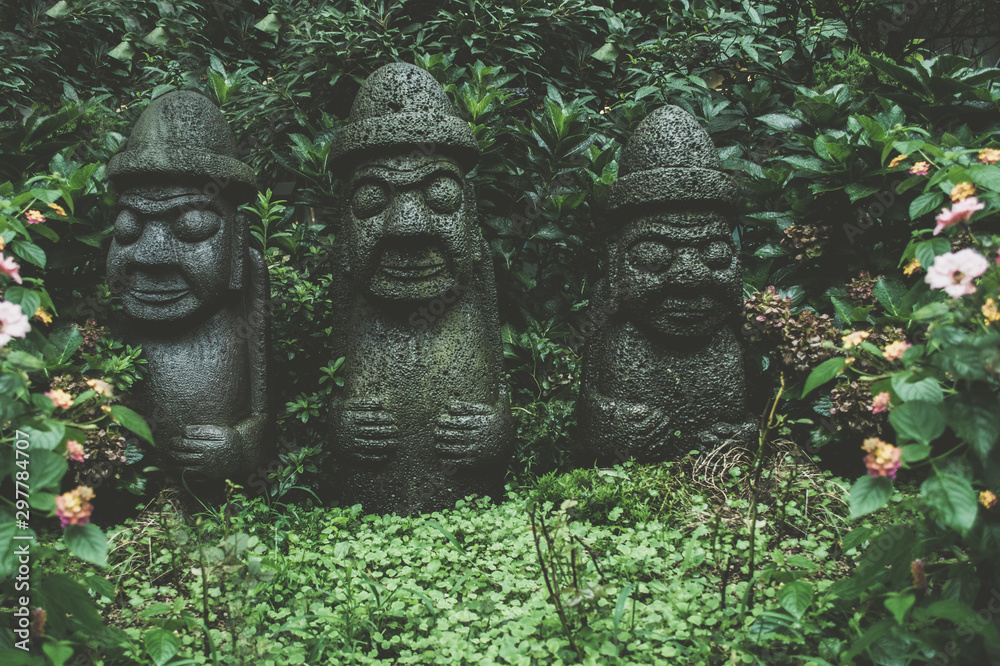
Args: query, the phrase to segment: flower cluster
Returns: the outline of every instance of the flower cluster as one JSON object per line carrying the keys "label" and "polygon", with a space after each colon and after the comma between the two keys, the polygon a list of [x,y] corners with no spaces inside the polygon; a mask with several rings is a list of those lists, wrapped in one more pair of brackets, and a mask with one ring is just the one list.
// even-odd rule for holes
{"label": "flower cluster", "polygon": [[4,301],[0,301],[0,347],[5,346],[13,337],[24,338],[31,329],[28,318],[24,314],[20,306],[14,303]]}
{"label": "flower cluster", "polygon": [[29,224],[38,224],[44,222],[46,218],[43,214],[38,211],[34,210],[29,210],[25,212],[25,218]]}
{"label": "flower cluster", "polygon": [[858,346],[870,336],[870,331],[858,330],[860,331],[853,331],[842,337],[843,347],[846,350],[851,349]]}
{"label": "flower cluster", "polygon": [[833,350],[828,344],[836,340],[836,331],[828,314],[818,315],[813,310],[805,309],[793,315],[791,309],[792,300],[778,294],[775,286],[769,286],[762,292],[755,293],[744,302],[746,321],[744,331],[749,335],[759,332],[762,339],[775,345],[782,354],[781,362],[789,369],[800,374],[808,373],[812,367],[832,356]]}
{"label": "flower cluster", "polygon": [[12,259],[8,257],[6,258],[0,253],[0,273],[6,274],[10,278],[19,285],[22,284],[22,279],[19,273],[20,266]]}
{"label": "flower cluster", "polygon": [[883,410],[876,411],[872,406],[877,402],[877,398],[872,397],[869,385],[855,380],[849,380],[845,377],[840,377],[830,394],[831,404],[829,411],[830,415],[835,418],[837,423],[858,434],[882,433],[887,427],[887,420]]}
{"label": "flower cluster", "polygon": [[67,458],[76,462],[83,462],[85,458],[84,450],[80,443],[74,440],[68,440],[66,447],[66,456]]}
{"label": "flower cluster", "polygon": [[901,449],[875,437],[864,440],[862,449],[869,454],[865,456],[864,461],[870,476],[887,476],[894,479],[901,464]]}
{"label": "flower cluster", "polygon": [[916,175],[926,175],[930,166],[929,162],[923,161],[919,161],[910,168],[909,173]]}
{"label": "flower cluster", "polygon": [[[984,208],[985,204],[980,202],[976,196],[968,196],[967,198],[963,198],[953,205],[951,209],[946,208],[942,208],[941,212],[935,217],[937,224],[932,235],[937,235],[946,228],[968,221],[973,213]],[[968,183],[962,183],[952,190],[952,194],[953,200],[956,195],[956,191],[963,185],[972,186]]]}
{"label": "flower cluster", "polygon": [[887,411],[890,407],[890,394],[887,392],[880,392],[873,400],[870,410],[873,414],[878,414]]}
{"label": "flower cluster", "polygon": [[93,490],[87,486],[79,486],[75,489],[59,496],[55,499],[56,507],[56,512],[61,522],[61,526],[64,528],[70,525],[84,525],[89,522],[93,507],[89,501],[95,497]]}
{"label": "flower cluster", "polygon": [[781,239],[781,245],[796,252],[795,260],[800,261],[807,257],[814,258],[822,255],[824,247],[831,237],[831,230],[829,226],[824,224],[804,224],[794,223],[783,230],[786,237]]}
{"label": "flower cluster", "polygon": [[55,389],[45,392],[45,395],[50,398],[55,406],[65,410],[70,408],[73,404],[74,399],[72,395],[60,389]]}
{"label": "flower cluster", "polygon": [[978,502],[987,509],[993,508],[997,503],[997,497],[991,490],[985,490],[979,493]]}
{"label": "flower cluster", "polygon": [[995,298],[989,297],[981,308],[981,311],[984,317],[986,326],[988,326],[1000,320],[1000,309]]}
{"label": "flower cluster", "polygon": [[978,159],[984,163],[991,164],[1000,161],[1000,150],[994,149],[983,149],[978,154]]}
{"label": "flower cluster", "polygon": [[883,352],[883,357],[890,361],[895,361],[900,359],[911,344],[903,340],[897,340],[886,346]]}
{"label": "flower cluster", "polygon": [[877,300],[873,292],[874,288],[877,283],[879,276],[872,277],[867,270],[861,270],[858,275],[845,285],[848,296],[855,304],[861,307],[869,306],[877,304]]}
{"label": "flower cluster", "polygon": [[972,284],[972,280],[981,276],[988,269],[989,264],[985,258],[975,250],[970,247],[956,252],[949,252],[937,256],[934,263],[928,270],[925,281],[931,288],[944,289],[948,295],[956,298],[976,292],[976,287]]}

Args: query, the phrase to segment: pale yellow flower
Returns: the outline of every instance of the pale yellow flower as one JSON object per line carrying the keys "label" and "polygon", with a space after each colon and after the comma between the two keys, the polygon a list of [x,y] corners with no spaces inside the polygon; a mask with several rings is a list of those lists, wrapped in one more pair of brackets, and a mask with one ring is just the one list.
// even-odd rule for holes
{"label": "pale yellow flower", "polygon": [[842,337],[844,349],[849,349],[859,345],[871,334],[867,331],[854,331]]}
{"label": "pale yellow flower", "polygon": [[974,185],[970,182],[960,182],[951,189],[950,197],[953,202],[957,202],[974,195],[976,191]]}
{"label": "pale yellow flower", "polygon": [[100,379],[90,379],[85,382],[89,387],[97,393],[104,396],[111,397],[113,394],[113,389],[112,385],[105,381]]}

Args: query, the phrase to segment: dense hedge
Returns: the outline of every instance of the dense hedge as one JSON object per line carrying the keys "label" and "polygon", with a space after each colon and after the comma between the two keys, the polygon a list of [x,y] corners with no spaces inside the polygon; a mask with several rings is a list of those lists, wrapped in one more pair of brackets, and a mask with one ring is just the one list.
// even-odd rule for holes
{"label": "dense hedge", "polygon": [[[743,190],[743,209],[735,232],[744,266],[744,329],[755,407],[776,405],[761,446],[780,433],[842,474],[862,474],[861,441],[876,436],[897,441],[906,478],[923,483],[917,506],[934,508],[918,537],[894,550],[893,568],[868,567],[866,586],[839,588],[849,603],[908,598],[899,588],[913,559],[964,547],[960,565],[941,554],[939,575],[945,598],[920,597],[924,609],[868,641],[893,639],[909,651],[935,652],[903,627],[955,619],[934,602],[956,600],[976,609],[984,589],[957,581],[994,577],[989,552],[1000,544],[992,514],[978,515],[973,490],[1000,490],[993,455],[997,412],[996,290],[993,268],[980,281],[976,294],[950,301],[923,278],[938,258],[970,247],[988,257],[997,250],[1000,168],[986,151],[1000,145],[998,73],[983,57],[997,33],[997,0],[977,4],[796,1],[771,5],[721,1],[506,3],[215,0],[7,3],[0,9],[0,209],[5,257],[17,259],[26,284],[2,283],[5,301],[19,305],[36,330],[4,347],[0,421],[28,429],[52,454],[36,477],[48,482],[35,509],[49,513],[71,482],[103,483],[95,515],[112,516],[115,492],[147,494],[141,439],[128,434],[143,428],[122,402],[143,371],[141,354],[107,336],[112,307],[103,276],[113,198],[102,170],[150,99],[179,88],[199,89],[222,106],[246,158],[273,194],[255,208],[254,233],[267,249],[274,305],[272,364],[280,407],[282,459],[242,484],[273,499],[323,493],[326,403],[339,382],[327,322],[336,294],[329,294],[331,245],[337,242],[339,186],[325,165],[358,86],[376,68],[395,59],[427,68],[472,125],[484,156],[474,174],[483,233],[492,248],[500,294],[503,338],[519,431],[514,481],[570,466],[581,344],[607,242],[616,230],[601,213],[620,150],[633,127],[652,109],[669,102],[686,108],[705,125]],[[891,490],[887,476],[857,484],[851,502],[857,516],[885,504]],[[933,234],[934,217],[947,204],[975,192],[984,210]],[[93,531],[68,529],[69,548],[89,560],[103,561]],[[65,410],[41,394],[58,389],[79,399]],[[88,457],[64,463],[68,441],[82,441]],[[13,448],[4,446],[4,478],[15,473]],[[901,358],[884,355],[892,343],[913,345]],[[868,335],[859,346],[841,340],[856,328]],[[107,379],[116,395],[106,395],[87,382]],[[25,224],[29,210],[45,212],[45,224]],[[0,557],[5,576],[13,555]]]}

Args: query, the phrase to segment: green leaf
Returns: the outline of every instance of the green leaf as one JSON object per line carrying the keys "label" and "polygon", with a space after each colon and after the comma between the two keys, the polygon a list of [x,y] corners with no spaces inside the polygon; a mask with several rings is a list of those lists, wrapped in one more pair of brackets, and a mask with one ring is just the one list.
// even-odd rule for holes
{"label": "green leaf", "polygon": [[934,510],[940,520],[953,529],[965,536],[975,521],[977,514],[977,501],[975,492],[968,480],[952,474],[940,472],[926,480],[921,487],[921,495]]}
{"label": "green leaf", "polygon": [[10,252],[24,260],[40,268],[44,268],[46,264],[46,254],[40,247],[29,241],[22,240],[18,240],[12,242],[9,246]]}
{"label": "green leaf", "polygon": [[103,532],[95,524],[90,523],[83,525],[68,525],[64,531],[64,539],[71,553],[85,561],[100,566],[106,566],[107,560],[107,539]]}
{"label": "green leaf", "polygon": [[6,579],[14,574],[18,565],[17,557],[15,551],[19,543],[24,543],[28,540],[20,541],[13,538],[18,532],[17,525],[12,514],[4,512],[0,512],[0,578]]}
{"label": "green leaf", "polygon": [[794,130],[802,125],[801,121],[789,115],[776,113],[760,115],[756,119],[765,124],[773,129],[781,131]]}
{"label": "green leaf", "polygon": [[255,28],[269,34],[274,34],[278,32],[280,28],[280,22],[276,15],[272,13],[269,13],[262,19],[255,24],[254,27]]}
{"label": "green leaf", "polygon": [[44,369],[45,365],[43,361],[34,355],[21,351],[14,351],[9,353],[6,359],[7,362],[30,372],[37,371]]}
{"label": "green leaf", "polygon": [[915,248],[915,256],[925,270],[934,264],[935,257],[950,252],[951,247],[949,241],[942,237],[937,237],[930,240],[918,243]]}
{"label": "green leaf", "polygon": [[837,357],[825,361],[812,370],[806,381],[801,398],[804,398],[813,390],[829,381],[839,374],[846,364],[846,359],[842,357]]}
{"label": "green leaf", "polygon": [[889,420],[900,440],[912,440],[918,443],[929,444],[939,437],[944,431],[946,426],[946,419],[941,405],[923,400],[912,400],[895,407],[890,413]]}
{"label": "green leaf", "polygon": [[135,56],[135,50],[128,41],[122,41],[113,49],[108,54],[108,56],[122,61],[129,61]]}
{"label": "green leaf", "polygon": [[83,343],[84,339],[78,327],[73,325],[56,330],[50,335],[49,340],[56,351],[55,362],[60,365],[66,363]]}
{"label": "green leaf", "polygon": [[1000,190],[1000,166],[980,164],[975,164],[968,167],[968,173],[973,182],[983,188],[993,190]]}
{"label": "green leaf", "polygon": [[68,465],[63,456],[47,450],[37,450],[30,453],[28,468],[30,480],[29,484],[33,491],[40,491],[52,487],[58,491],[61,480],[68,469]]}
{"label": "green leaf", "polygon": [[166,30],[161,27],[158,27],[153,30],[143,37],[143,42],[155,46],[165,46],[169,41],[169,36]]}
{"label": "green leaf", "polygon": [[939,382],[932,377],[926,377],[917,381],[912,381],[914,373],[904,372],[894,375],[891,379],[891,385],[896,394],[904,401],[924,401],[936,404],[944,401],[944,394]]}
{"label": "green leaf", "polygon": [[44,653],[52,662],[52,666],[63,666],[69,658],[73,656],[74,652],[72,645],[62,642],[57,643],[53,642],[48,642],[43,644],[42,648]]}
{"label": "green leaf", "polygon": [[613,618],[614,634],[616,637],[619,632],[620,622],[627,600],[637,585],[633,582],[626,585],[621,591],[618,597]]}
{"label": "green leaf", "polygon": [[65,435],[66,429],[62,423],[52,420],[37,424],[43,428],[37,428],[25,426],[20,429],[26,434],[31,450],[41,449],[50,451],[56,448],[62,441]]}
{"label": "green leaf", "polygon": [[812,584],[801,580],[785,583],[778,591],[777,596],[778,603],[787,611],[797,619],[801,619],[804,614],[811,604],[813,599],[814,592]]}
{"label": "green leaf", "polygon": [[854,519],[882,508],[889,500],[892,490],[892,484],[890,478],[883,476],[878,477],[868,476],[863,476],[851,487],[849,499],[851,518]]}
{"label": "green leaf", "polygon": [[121,405],[115,405],[111,407],[111,416],[124,427],[154,445],[153,437],[150,429],[145,419],[140,415],[131,409]]}
{"label": "green leaf", "polygon": [[180,646],[180,640],[173,632],[157,628],[146,631],[143,637],[144,646],[147,653],[153,661],[155,666],[162,666],[171,660],[178,653]]}
{"label": "green leaf", "polygon": [[33,317],[38,308],[41,304],[42,298],[40,293],[23,287],[16,286],[12,286],[7,289],[5,300],[21,305],[22,311],[29,319]]}
{"label": "green leaf", "polygon": [[973,447],[982,460],[986,460],[1000,436],[1000,411],[997,407],[995,398],[984,400],[982,404],[973,404],[964,399],[967,396],[958,396],[950,401],[947,406],[949,418],[949,424],[958,436]]}
{"label": "green leaf", "polygon": [[901,447],[901,457],[902,461],[908,464],[920,461],[925,459],[930,455],[931,449],[930,445],[924,444],[910,444]]}
{"label": "green leaf", "polygon": [[591,57],[608,64],[615,62],[615,61],[619,54],[618,49],[611,43],[605,43],[604,45],[591,54]]}
{"label": "green leaf", "polygon": [[899,624],[902,625],[906,613],[915,602],[915,595],[911,592],[902,593],[894,592],[888,594],[884,602],[885,607],[887,608]]}
{"label": "green leaf", "polygon": [[843,537],[842,542],[842,549],[846,552],[861,545],[863,542],[868,541],[873,531],[871,527],[867,526],[861,526],[856,528]]}
{"label": "green leaf", "polygon": [[909,211],[910,220],[916,220],[923,215],[935,210],[944,202],[945,196],[942,192],[932,191],[920,195],[910,204]]}
{"label": "green leaf", "polygon": [[905,284],[901,280],[895,279],[888,280],[881,276],[877,281],[872,292],[878,301],[888,313],[897,316],[901,316],[900,305],[907,291]]}
{"label": "green leaf", "polygon": [[911,319],[918,321],[937,319],[946,315],[951,311],[946,303],[932,303],[918,309],[911,315]]}

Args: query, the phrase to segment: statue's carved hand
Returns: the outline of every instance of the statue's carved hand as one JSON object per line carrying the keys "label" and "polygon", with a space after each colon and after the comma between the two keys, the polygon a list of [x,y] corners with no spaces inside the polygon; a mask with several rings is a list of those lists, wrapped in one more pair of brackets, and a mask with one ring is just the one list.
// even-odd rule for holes
{"label": "statue's carved hand", "polygon": [[[179,468],[195,478],[218,478],[231,477],[233,472],[243,468],[244,456],[244,440],[236,428],[216,425],[190,425],[185,427],[183,436],[175,439],[169,454]],[[235,481],[242,482],[241,478]]]}
{"label": "statue's carved hand", "polygon": [[485,462],[500,453],[507,438],[508,421],[498,405],[490,405],[460,401],[455,401],[449,405],[447,411],[437,419],[434,438],[436,451],[441,458],[453,464],[474,465]]}
{"label": "statue's carved hand", "polygon": [[378,398],[353,398],[344,402],[337,418],[337,438],[343,453],[359,462],[377,463],[387,460],[399,446],[400,440],[399,428],[395,418],[382,404]]}

